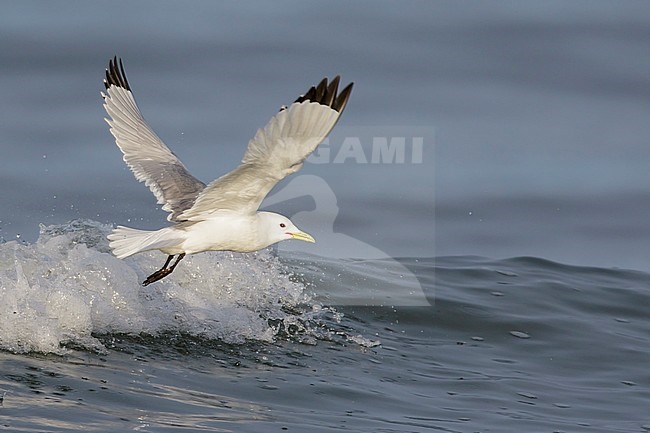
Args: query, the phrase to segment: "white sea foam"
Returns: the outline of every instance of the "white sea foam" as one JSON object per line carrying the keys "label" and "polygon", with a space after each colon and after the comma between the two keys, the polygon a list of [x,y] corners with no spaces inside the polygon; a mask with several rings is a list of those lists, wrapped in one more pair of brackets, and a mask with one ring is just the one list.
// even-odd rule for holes
{"label": "white sea foam", "polygon": [[13,241],[0,244],[0,349],[21,353],[32,351],[62,353],[68,343],[101,350],[103,346],[93,335],[117,333],[158,335],[163,332],[179,332],[236,343],[252,340],[271,341],[277,333],[279,323],[293,324],[296,319],[286,309],[310,302],[302,284],[291,281],[287,270],[269,250],[251,254],[220,252],[205,253],[186,257],[170,277],[145,288],[139,284],[146,276],[160,267],[165,258],[160,252],[145,253],[123,260],[118,260],[110,254],[105,237],[113,227],[91,221],[77,220],[65,225],[42,227],[38,241],[31,245]]}

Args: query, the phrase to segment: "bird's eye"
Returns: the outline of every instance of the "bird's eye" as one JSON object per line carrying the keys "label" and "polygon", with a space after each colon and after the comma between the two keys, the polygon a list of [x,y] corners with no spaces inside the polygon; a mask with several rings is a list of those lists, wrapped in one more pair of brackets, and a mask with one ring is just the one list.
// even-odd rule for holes
{"label": "bird's eye", "polygon": [[280,227],[283,228],[287,227],[286,226],[284,223],[280,223]]}

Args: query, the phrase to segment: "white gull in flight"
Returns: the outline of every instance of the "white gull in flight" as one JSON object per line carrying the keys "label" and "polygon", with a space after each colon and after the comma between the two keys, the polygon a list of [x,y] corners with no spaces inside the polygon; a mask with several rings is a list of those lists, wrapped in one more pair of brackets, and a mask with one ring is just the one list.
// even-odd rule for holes
{"label": "white gull in flight", "polygon": [[[168,255],[165,265],[142,282],[145,286],[170,274],[186,254],[191,254],[212,250],[225,250],[241,252],[256,251],[283,240],[293,239],[314,242],[313,237],[297,228],[288,218],[276,213],[258,211],[261,202],[277,182],[300,169],[304,161],[326,137],[335,125],[347,103],[352,89],[352,82],[338,93],[339,75],[330,82],[325,78],[288,107],[283,107],[250,141],[241,163],[237,168],[206,185],[190,174],[182,163],[155,133],[143,118],[132,94],[121,60],[116,57],[109,62],[105,80],[104,107],[111,118],[106,120],[125,161],[137,179],[149,187],[174,224],[156,231],[147,231],[119,226],[108,236],[114,255],[120,259],[144,251],[159,250]],[[174,256],[178,257],[170,267]]]}

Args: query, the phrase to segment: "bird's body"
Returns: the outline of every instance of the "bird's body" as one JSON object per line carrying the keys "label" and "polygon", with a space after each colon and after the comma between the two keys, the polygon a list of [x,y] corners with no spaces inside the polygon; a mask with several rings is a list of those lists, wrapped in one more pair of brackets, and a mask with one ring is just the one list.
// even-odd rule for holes
{"label": "bird's body", "polygon": [[[281,240],[270,236],[266,230],[268,218],[283,217],[269,212],[258,212],[253,215],[243,215],[229,212],[225,212],[200,221],[188,221],[179,223],[154,231],[139,230],[125,227],[118,227],[109,237],[114,254],[120,259],[146,250],[159,250],[169,255],[174,255],[183,253],[192,254],[207,251],[223,251],[250,252],[262,249]],[[287,235],[287,239],[296,237]]]}
{"label": "bird's body", "polygon": [[[157,249],[169,255],[174,255],[183,253],[190,254],[206,251],[230,250],[240,252],[248,252],[257,250],[268,246],[258,241],[256,216],[244,216],[227,214],[201,221],[180,223],[154,231],[137,230],[123,227],[116,229],[111,237],[114,254],[119,258],[127,257],[138,252]],[[137,238],[140,242],[136,243]]]}
{"label": "bird's body", "polygon": [[[121,63],[116,58],[110,62],[106,72],[104,106],[111,119],[107,121],[126,162],[137,178],[149,187],[165,210],[170,212],[168,219],[175,224],[155,231],[147,231],[119,226],[108,236],[113,253],[120,259],[144,251],[159,250],[168,255],[165,265],[142,284],[147,285],[168,275],[185,255],[214,250],[245,252],[257,251],[282,240],[294,239],[315,242],[311,236],[299,230],[288,218],[276,213],[258,211],[259,205],[274,185],[286,176],[299,170],[305,160],[323,140],[336,123],[348,100],[352,83],[337,95],[339,79],[338,75],[331,83],[324,79],[290,106],[282,108],[250,141],[241,164],[236,169],[207,185],[192,176],[178,159],[157,136],[143,118],[135,102]],[[176,254],[177,258],[172,267],[167,267]]]}

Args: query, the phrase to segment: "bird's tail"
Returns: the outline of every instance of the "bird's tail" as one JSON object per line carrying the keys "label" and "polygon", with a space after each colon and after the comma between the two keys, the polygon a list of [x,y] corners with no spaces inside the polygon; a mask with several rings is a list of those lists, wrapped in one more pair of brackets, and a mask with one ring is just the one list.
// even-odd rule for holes
{"label": "bird's tail", "polygon": [[181,240],[170,236],[170,232],[168,228],[164,228],[156,231],[148,231],[135,229],[122,226],[119,226],[107,237],[110,242],[109,245],[116,257],[121,259],[140,252],[177,246],[181,243]]}

